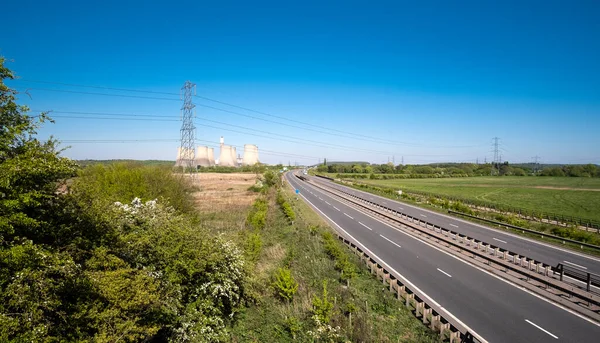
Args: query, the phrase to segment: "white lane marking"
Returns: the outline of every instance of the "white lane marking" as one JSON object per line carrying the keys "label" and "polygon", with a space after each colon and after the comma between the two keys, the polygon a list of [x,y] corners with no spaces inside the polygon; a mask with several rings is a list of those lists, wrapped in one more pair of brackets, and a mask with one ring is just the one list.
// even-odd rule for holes
{"label": "white lane marking", "polygon": [[449,224],[449,225],[454,227],[457,228],[458,228],[458,226],[453,224]]}
{"label": "white lane marking", "polygon": [[[364,214],[372,219],[406,236],[422,243],[449,256],[460,262],[470,266],[500,281],[510,285],[538,299],[563,310],[575,316],[592,324],[600,327],[599,323],[572,310],[560,304],[551,301],[523,287],[496,275],[488,271],[459,258],[445,251],[440,249],[434,245],[410,234],[402,231],[384,222],[379,219],[368,214]],[[347,232],[334,222],[302,194],[299,195],[315,209],[352,239],[359,245],[363,247],[367,253],[371,253],[377,258],[379,258]],[[488,343],[483,338],[434,300],[431,297],[427,296],[433,304],[440,307],[441,310],[445,312],[455,320],[462,325],[478,338],[483,343]],[[536,243],[567,252],[569,251],[535,241],[536,240],[524,239],[533,243]],[[574,254],[594,260],[600,261],[600,259],[581,254],[574,253]],[[498,230],[474,224],[482,228],[492,230],[505,235],[506,233]],[[380,260],[389,268],[400,276],[404,277],[388,265],[385,261]],[[447,216],[444,216],[450,219],[454,219],[469,224],[474,223],[469,222]],[[511,234],[506,235],[523,239],[523,237]],[[408,279],[406,284],[414,286]],[[423,209],[411,206],[416,209]],[[421,290],[417,288],[421,293]]]}
{"label": "white lane marking", "polygon": [[450,274],[444,271],[439,268],[437,268],[437,270],[449,277],[452,277]]}
{"label": "white lane marking", "polygon": [[558,337],[557,336],[553,334],[536,324],[527,319],[525,319],[525,321],[535,327],[544,332],[552,337],[556,339],[558,339]]}
{"label": "white lane marking", "polygon": [[427,216],[423,214],[419,214],[422,215],[420,216],[427,217]]}
{"label": "white lane marking", "polygon": [[372,229],[366,225],[361,222],[359,222],[359,224],[372,231]]}
{"label": "white lane marking", "polygon": [[588,268],[583,266],[567,261],[562,261],[565,263],[578,267],[583,269],[587,269]]}
{"label": "white lane marking", "polygon": [[401,248],[401,246],[391,240],[380,234],[380,238],[381,237],[391,243],[397,246],[397,247]]}
{"label": "white lane marking", "polygon": [[[592,324],[600,327],[599,323],[580,314],[570,309],[541,296],[523,287],[496,275],[469,262],[447,252],[430,243],[394,227],[369,214],[363,213],[363,214],[377,222],[397,231],[397,232],[422,243],[460,262],[470,266],[500,281],[510,285],[538,299],[561,309],[571,314]],[[453,318],[467,328],[469,328],[449,312],[447,313],[453,317]],[[314,207],[314,206],[304,195],[303,198],[307,201]],[[365,246],[354,240],[363,247]],[[321,214],[322,212],[318,208],[317,209]],[[434,304],[439,305],[435,300]],[[464,222],[467,224],[472,224],[469,222]],[[341,229],[335,222],[334,224]],[[520,238],[519,236],[515,236],[513,237]],[[446,310],[445,308],[441,307],[441,309]],[[348,234],[345,230],[344,233]],[[463,220],[457,219],[455,219],[461,221]],[[474,330],[468,330],[472,332]],[[325,216],[330,220],[329,217]],[[484,228],[486,227],[480,226]],[[501,233],[503,232],[497,231]]]}
{"label": "white lane marking", "polygon": [[325,202],[327,205],[331,205],[329,202],[325,201]]}
{"label": "white lane marking", "polygon": [[383,204],[387,205],[387,202],[383,202]]}
{"label": "white lane marking", "polygon": [[320,197],[319,198],[322,202],[323,199]]}
{"label": "white lane marking", "polygon": [[493,240],[495,240],[505,244],[507,244],[507,242],[496,238],[493,238]]}
{"label": "white lane marking", "polygon": [[404,208],[400,207],[399,208],[400,210],[404,210]]}
{"label": "white lane marking", "polygon": [[340,211],[340,209],[334,206],[333,205],[334,209],[337,209],[335,210]]}
{"label": "white lane marking", "polygon": [[351,219],[355,219],[353,217],[344,212],[344,216],[345,215]]}

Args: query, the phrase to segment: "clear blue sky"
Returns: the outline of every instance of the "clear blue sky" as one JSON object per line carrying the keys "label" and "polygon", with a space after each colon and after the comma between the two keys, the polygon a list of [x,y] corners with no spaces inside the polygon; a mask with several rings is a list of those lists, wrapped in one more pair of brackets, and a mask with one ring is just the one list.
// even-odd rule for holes
{"label": "clear blue sky", "polygon": [[[176,93],[187,79],[196,83],[199,95],[302,122],[380,139],[346,138],[262,121],[198,106],[197,138],[217,144],[221,135],[229,143],[237,145],[258,144],[262,162],[315,163],[319,157],[331,160],[363,160],[378,163],[393,159],[407,163],[489,160],[492,156],[492,137],[500,137],[502,158],[514,162],[527,162],[537,155],[546,163],[600,163],[600,1],[473,1],[304,1],[300,2],[278,1],[169,1],[98,1],[9,1],[2,5],[3,17],[0,54],[15,61],[8,64],[22,79],[9,84],[32,95],[20,94],[20,101],[35,110],[55,110],[56,123],[41,130],[43,136],[53,135],[60,140],[178,139],[180,101],[107,96],[40,90],[36,88],[157,97],[177,99],[178,95],[161,95],[35,83],[30,80]],[[64,155],[79,159],[135,158],[140,159],[175,159],[177,141],[162,142],[112,143],[73,143]],[[84,119],[59,117],[58,111],[160,115],[173,117],[170,121]],[[302,127],[311,127],[196,98],[198,103]],[[270,133],[325,143],[314,146],[279,140]],[[295,156],[267,155],[265,151],[290,153]],[[234,129],[208,120],[240,126]],[[84,117],[90,114],[69,114]]]}

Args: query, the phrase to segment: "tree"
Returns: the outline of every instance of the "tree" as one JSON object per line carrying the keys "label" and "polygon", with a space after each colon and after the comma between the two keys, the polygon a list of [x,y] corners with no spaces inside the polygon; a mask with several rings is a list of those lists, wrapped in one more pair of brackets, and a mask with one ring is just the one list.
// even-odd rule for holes
{"label": "tree", "polygon": [[56,146],[58,142],[52,139],[42,142],[35,137],[37,130],[43,122],[52,121],[44,112],[35,117],[26,115],[29,109],[25,106],[17,105],[15,101],[17,92],[7,87],[4,83],[4,79],[14,79],[14,74],[4,66],[5,59],[0,56],[0,219],[0,235],[7,241],[14,237],[26,237],[37,242],[44,242],[54,234],[51,230],[49,223],[51,219],[53,209],[57,207],[59,201],[57,193],[58,188],[65,179],[74,175],[76,171],[76,164],[70,160],[59,156]]}

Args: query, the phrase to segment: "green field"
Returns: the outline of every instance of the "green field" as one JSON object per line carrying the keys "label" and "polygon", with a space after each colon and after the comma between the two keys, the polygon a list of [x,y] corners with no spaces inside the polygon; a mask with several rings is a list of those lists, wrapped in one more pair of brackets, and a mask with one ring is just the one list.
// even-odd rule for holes
{"label": "green field", "polygon": [[416,179],[373,180],[359,180],[362,182],[374,185],[393,187],[399,189],[429,192],[441,195],[452,196],[483,201],[494,204],[515,207],[529,210],[546,212],[569,216],[575,216],[600,221],[600,178],[539,177],[471,177],[469,178]]}

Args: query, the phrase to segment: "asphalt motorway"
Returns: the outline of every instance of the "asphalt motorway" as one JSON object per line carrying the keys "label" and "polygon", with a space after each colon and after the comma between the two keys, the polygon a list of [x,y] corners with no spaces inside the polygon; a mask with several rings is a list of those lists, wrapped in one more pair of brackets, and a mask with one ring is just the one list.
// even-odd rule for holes
{"label": "asphalt motorway", "polygon": [[345,191],[380,205],[385,206],[436,225],[468,236],[511,251],[543,263],[554,266],[561,263],[579,268],[600,275],[600,259],[564,248],[554,246],[549,243],[540,242],[520,236],[439,213],[410,205],[351,188],[317,177],[311,177],[311,180]]}
{"label": "asphalt motorway", "polygon": [[306,201],[335,225],[340,227],[351,235],[348,239],[356,241],[365,246],[396,271],[401,274],[475,332],[489,342],[546,342],[550,341],[585,342],[597,341],[600,336],[600,326],[565,310],[467,263],[443,252],[418,239],[391,227],[338,201],[335,197],[308,184],[287,173],[285,177],[292,186],[299,191],[299,198]]}

